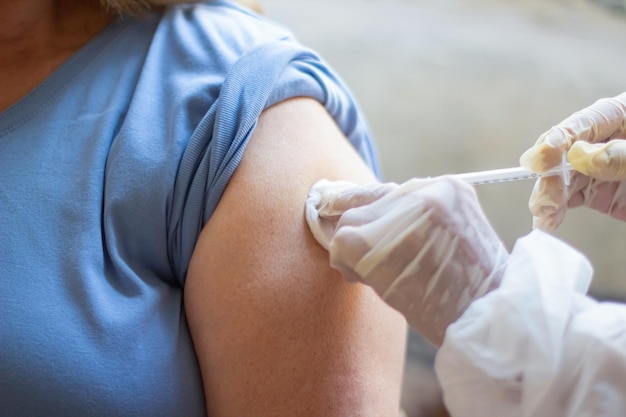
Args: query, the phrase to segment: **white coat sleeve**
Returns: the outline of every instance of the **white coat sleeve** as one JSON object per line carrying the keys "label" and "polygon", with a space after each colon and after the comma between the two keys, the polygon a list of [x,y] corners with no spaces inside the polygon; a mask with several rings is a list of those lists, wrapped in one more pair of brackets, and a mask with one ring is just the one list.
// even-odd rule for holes
{"label": "white coat sleeve", "polygon": [[436,357],[435,369],[442,385],[445,403],[452,417],[497,416],[534,417],[539,416],[562,417],[584,416],[613,417],[626,415],[626,305],[615,303],[599,303],[585,295],[591,280],[592,269],[588,261],[577,251],[546,233],[536,230],[517,242],[511,255],[500,287],[470,305],[460,319],[448,327],[443,344]]}

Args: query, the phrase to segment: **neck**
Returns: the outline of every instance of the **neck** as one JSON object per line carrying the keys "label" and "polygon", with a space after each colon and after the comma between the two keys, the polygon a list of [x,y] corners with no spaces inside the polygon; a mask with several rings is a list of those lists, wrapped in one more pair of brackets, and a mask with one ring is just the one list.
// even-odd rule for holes
{"label": "neck", "polygon": [[0,0],[0,50],[3,55],[20,51],[40,52],[50,53],[63,49],[70,48],[89,40],[105,27],[112,17],[95,0]]}
{"label": "neck", "polygon": [[103,9],[96,0],[0,0],[0,90],[4,91],[0,99],[0,112],[25,95],[43,80],[77,50],[98,34],[111,21],[112,16]]}

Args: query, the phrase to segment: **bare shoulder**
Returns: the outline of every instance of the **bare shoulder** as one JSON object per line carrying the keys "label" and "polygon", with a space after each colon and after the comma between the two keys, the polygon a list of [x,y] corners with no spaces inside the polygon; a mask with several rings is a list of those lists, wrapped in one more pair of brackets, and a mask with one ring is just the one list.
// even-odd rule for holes
{"label": "bare shoulder", "polygon": [[394,415],[398,414],[406,329],[404,319],[388,307],[368,287],[348,283],[328,266],[328,255],[313,239],[304,221],[304,205],[310,186],[321,178],[371,182],[375,180],[321,105],[310,99],[300,98],[287,101],[266,110],[216,211],[202,232],[190,265],[185,292],[186,310],[204,381],[209,416],[317,415],[332,416],[352,415]]}

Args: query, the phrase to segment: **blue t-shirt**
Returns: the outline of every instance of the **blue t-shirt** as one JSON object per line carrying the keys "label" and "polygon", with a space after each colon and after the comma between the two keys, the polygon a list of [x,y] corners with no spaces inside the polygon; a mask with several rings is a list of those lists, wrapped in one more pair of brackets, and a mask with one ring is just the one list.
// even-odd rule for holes
{"label": "blue t-shirt", "polygon": [[347,89],[317,55],[297,43],[288,31],[230,2],[218,1],[207,4],[175,7],[164,14],[117,21],[79,51],[27,96],[0,115],[0,414],[15,416],[205,416],[201,377],[183,311],[182,294],[187,267],[200,230],[213,213],[264,108],[293,96],[310,96],[323,103],[352,144],[376,172],[378,168],[368,129]]}

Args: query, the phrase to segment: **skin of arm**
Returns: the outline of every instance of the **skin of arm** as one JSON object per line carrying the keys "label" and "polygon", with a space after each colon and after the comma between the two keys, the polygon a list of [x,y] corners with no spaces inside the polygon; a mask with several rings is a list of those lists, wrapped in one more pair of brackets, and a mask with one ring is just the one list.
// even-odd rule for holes
{"label": "skin of arm", "polygon": [[386,304],[367,286],[349,283],[329,266],[328,254],[315,242],[304,220],[304,205],[310,186],[322,177],[332,180],[345,179],[360,183],[374,182],[375,178],[350,145],[322,106],[311,98],[296,98],[272,106],[263,112],[240,165],[231,179],[217,209],[201,233],[191,260],[185,287],[185,309],[202,373],[208,412],[211,417],[230,416],[398,416],[406,337],[406,321]]}

